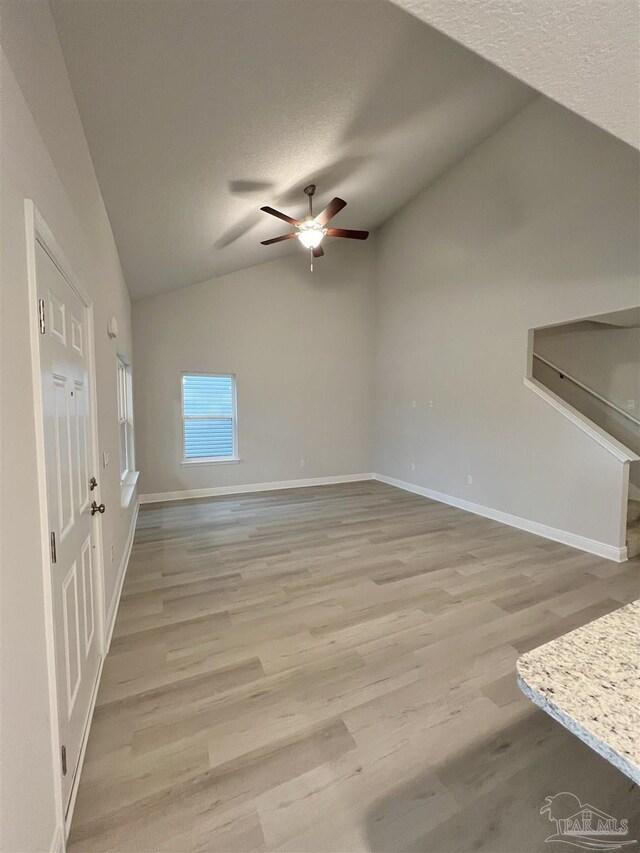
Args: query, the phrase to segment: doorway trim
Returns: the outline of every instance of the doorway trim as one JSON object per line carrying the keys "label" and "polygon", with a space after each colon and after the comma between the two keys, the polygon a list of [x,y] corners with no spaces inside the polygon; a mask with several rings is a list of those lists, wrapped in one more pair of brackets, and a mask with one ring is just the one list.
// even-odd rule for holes
{"label": "doorway trim", "polygon": [[96,682],[90,704],[75,775],[66,813],[62,790],[61,745],[58,700],[59,683],[55,657],[53,594],[50,571],[49,533],[50,529],[48,512],[43,397],[38,319],[38,301],[36,251],[38,243],[51,259],[86,309],[88,345],[88,368],[90,383],[90,416],[93,424],[90,456],[93,470],[99,472],[99,458],[94,318],[93,313],[93,301],[73,271],[72,267],[52,232],[31,199],[24,200],[31,359],[32,387],[35,421],[37,484],[40,520],[41,558],[43,578],[45,628],[51,728],[51,741],[56,812],[56,827],[51,847],[52,851],[64,851],[73,813],[85,752],[106,650],[106,623],[103,544],[101,525],[95,526],[95,566],[97,585],[97,621],[99,648],[99,661]]}

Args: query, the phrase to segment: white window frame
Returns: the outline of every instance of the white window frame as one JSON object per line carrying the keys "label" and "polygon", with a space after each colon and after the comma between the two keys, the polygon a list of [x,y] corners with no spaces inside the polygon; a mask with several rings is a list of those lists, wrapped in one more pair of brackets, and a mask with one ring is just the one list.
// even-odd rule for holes
{"label": "white window frame", "polygon": [[[131,367],[123,357],[117,354],[117,409],[119,433],[119,451],[121,494],[121,504],[124,508],[130,503],[139,474],[135,469],[135,451]],[[126,461],[122,460],[122,433],[124,427],[124,442]]]}
{"label": "white window frame", "polygon": [[[198,371],[183,371],[180,378],[181,394],[181,465],[189,466],[194,465],[207,465],[234,464],[241,461],[238,452],[238,428],[237,405],[237,388],[236,375],[231,373],[213,373]],[[195,457],[187,458],[185,454],[185,421],[190,420],[229,420],[229,415],[184,415],[184,379],[188,376],[203,376],[213,378],[224,378],[232,380],[232,416],[233,456],[229,457]]]}

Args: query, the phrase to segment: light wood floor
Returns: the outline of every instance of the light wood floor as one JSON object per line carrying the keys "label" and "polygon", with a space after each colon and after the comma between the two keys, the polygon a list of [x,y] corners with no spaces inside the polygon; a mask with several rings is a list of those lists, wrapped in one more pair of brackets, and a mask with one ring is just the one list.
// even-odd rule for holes
{"label": "light wood floor", "polygon": [[369,482],[143,507],[110,653],[106,661],[71,832],[70,851],[434,851],[540,851],[554,826],[538,812],[546,796],[566,791],[620,818],[628,817],[639,839],[637,790],[625,777],[520,695],[515,682],[515,659],[521,653],[638,597],[640,562],[615,564],[375,482]]}

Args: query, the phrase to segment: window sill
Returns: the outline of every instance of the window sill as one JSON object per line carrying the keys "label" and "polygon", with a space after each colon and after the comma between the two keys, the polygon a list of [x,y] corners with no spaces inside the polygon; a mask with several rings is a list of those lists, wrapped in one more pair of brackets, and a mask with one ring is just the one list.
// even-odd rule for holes
{"label": "window sill", "polygon": [[136,487],[140,472],[136,471],[133,471],[128,473],[125,479],[121,483],[121,508],[127,508],[131,503]]}
{"label": "window sill", "polygon": [[192,466],[213,465],[236,464],[243,460],[239,457],[235,457],[233,458],[209,459],[204,459],[182,460],[180,464],[183,466]]}

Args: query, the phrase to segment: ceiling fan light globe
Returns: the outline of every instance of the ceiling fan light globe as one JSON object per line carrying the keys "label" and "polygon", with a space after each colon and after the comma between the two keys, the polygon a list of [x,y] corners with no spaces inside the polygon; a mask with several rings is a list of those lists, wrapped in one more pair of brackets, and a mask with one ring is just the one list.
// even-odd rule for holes
{"label": "ceiling fan light globe", "polygon": [[308,228],[310,229],[300,231],[297,235],[298,239],[305,248],[312,249],[319,246],[324,236],[323,230]]}

